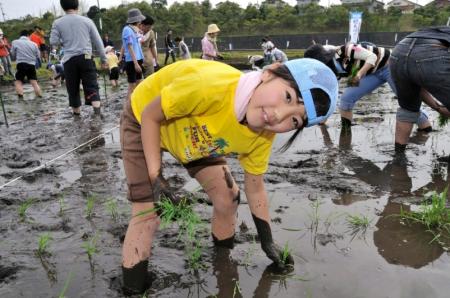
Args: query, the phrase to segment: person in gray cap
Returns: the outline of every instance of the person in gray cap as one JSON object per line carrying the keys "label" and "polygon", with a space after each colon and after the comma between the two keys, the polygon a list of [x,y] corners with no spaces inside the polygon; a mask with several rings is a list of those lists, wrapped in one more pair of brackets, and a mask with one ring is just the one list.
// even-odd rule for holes
{"label": "person in gray cap", "polygon": [[137,85],[142,79],[143,66],[143,61],[144,57],[140,42],[139,40],[140,34],[139,24],[146,19],[139,9],[133,8],[128,11],[127,25],[123,28],[122,33],[122,48],[121,53],[124,52],[125,62],[125,68],[127,75],[128,85],[128,89],[127,98],[130,96],[134,89]]}
{"label": "person in gray cap", "polygon": [[99,88],[97,80],[97,75],[96,66],[92,56],[93,44],[96,49],[100,57],[103,69],[108,69],[107,61],[102,40],[93,21],[86,17],[78,15],[78,8],[79,4],[78,0],[60,0],[60,4],[66,14],[62,17],[55,20],[52,26],[50,38],[51,45],[55,47],[61,45],[64,49],[64,55],[62,59],[66,81],[66,86],[69,97],[69,103],[72,108],[74,116],[79,116],[81,104],[79,86],[81,81],[83,86],[85,101],[85,105],[92,105],[94,110],[94,115],[100,115],[100,101]]}

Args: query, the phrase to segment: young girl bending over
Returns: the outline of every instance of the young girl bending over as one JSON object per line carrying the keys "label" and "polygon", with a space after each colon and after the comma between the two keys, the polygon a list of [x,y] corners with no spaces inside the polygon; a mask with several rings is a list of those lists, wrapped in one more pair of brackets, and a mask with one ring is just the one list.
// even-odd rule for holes
{"label": "young girl bending over", "polygon": [[[263,175],[267,170],[272,144],[276,133],[295,131],[285,147],[289,146],[302,129],[319,123],[329,117],[334,111],[338,92],[337,80],[332,71],[319,61],[311,59],[300,59],[288,61],[284,64],[274,64],[262,72],[250,72],[245,74],[223,63],[196,59],[192,59],[171,64],[149,77],[139,84],[126,104],[121,119],[121,139],[122,153],[128,188],[128,198],[132,203],[132,215],[123,245],[123,274],[125,291],[142,292],[150,285],[147,269],[152,242],[160,221],[155,213],[138,216],[142,211],[151,210],[162,194],[171,198],[169,185],[162,175],[161,162],[161,149],[170,152],[204,188],[213,205],[212,226],[212,237],[215,245],[233,247],[238,204],[240,200],[240,191],[232,177],[224,156],[232,153],[236,154],[245,173],[244,189],[263,250],[276,265],[282,268],[281,251],[272,238],[268,205],[268,196],[264,188]],[[292,266],[293,261],[291,256],[288,260]]]}

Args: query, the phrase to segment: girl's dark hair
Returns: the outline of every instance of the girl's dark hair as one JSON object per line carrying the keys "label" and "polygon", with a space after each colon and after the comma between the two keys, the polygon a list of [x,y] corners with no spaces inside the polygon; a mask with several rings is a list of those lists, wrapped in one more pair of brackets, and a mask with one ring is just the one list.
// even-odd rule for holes
{"label": "girl's dark hair", "polygon": [[311,58],[319,61],[327,65],[335,74],[336,75],[338,75],[338,72],[334,64],[333,59],[335,55],[335,52],[330,50],[326,50],[321,44],[314,44],[307,48],[304,54],[304,58]]}
{"label": "girl's dark hair", "polygon": [[63,10],[66,11],[70,9],[78,9],[79,3],[79,1],[77,0],[60,0],[60,4]]}
{"label": "girl's dark hair", "polygon": [[[317,116],[322,116],[326,115],[330,107],[330,99],[327,93],[321,89],[315,88],[310,90],[312,95]],[[268,71],[277,77],[284,79],[296,92],[297,96],[303,98],[301,94],[300,89],[297,83],[287,67],[285,65],[281,65],[276,68],[268,68],[267,71]],[[298,135],[309,122],[305,121],[302,126],[298,128],[285,144],[280,148],[280,151],[283,152],[287,150],[292,144]]]}

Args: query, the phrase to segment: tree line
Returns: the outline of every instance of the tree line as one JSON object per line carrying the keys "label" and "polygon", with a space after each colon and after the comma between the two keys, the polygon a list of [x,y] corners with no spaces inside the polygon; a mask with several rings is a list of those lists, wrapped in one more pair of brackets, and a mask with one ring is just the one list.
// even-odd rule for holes
{"label": "tree line", "polygon": [[[139,8],[143,14],[152,16],[155,21],[154,30],[163,36],[170,27],[176,35],[189,37],[203,36],[208,24],[217,23],[221,30],[221,35],[227,36],[270,35],[329,32],[348,32],[348,25],[349,11],[354,10],[342,5],[337,5],[326,8],[314,3],[299,7],[290,5],[281,1],[277,6],[268,5],[265,1],[260,4],[250,4],[244,8],[233,2],[227,1],[222,2],[213,7],[210,1],[175,3],[168,7],[166,0],[154,0],[129,3],[106,9],[93,6],[88,9],[87,14],[96,24],[100,30],[100,17],[102,21],[102,28],[101,33],[108,33],[113,40],[120,40],[121,32],[127,18],[127,11],[131,8]],[[440,9],[432,5],[427,6],[417,9],[411,14],[402,14],[398,8],[380,9],[371,13],[364,9],[358,9],[363,11],[363,19],[361,32],[388,32],[413,31],[419,28],[434,25],[445,25],[450,15],[450,6]],[[7,20],[0,25],[8,38],[13,39],[17,38],[21,30],[34,28],[35,24],[45,29],[48,34],[52,23],[59,15],[56,10],[46,12],[40,17],[27,16],[20,19]]]}

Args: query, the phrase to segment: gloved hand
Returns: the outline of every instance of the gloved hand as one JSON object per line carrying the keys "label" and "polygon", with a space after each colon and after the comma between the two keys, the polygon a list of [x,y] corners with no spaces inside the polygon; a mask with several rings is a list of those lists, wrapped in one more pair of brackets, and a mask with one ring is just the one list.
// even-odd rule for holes
{"label": "gloved hand", "polygon": [[163,177],[161,173],[159,173],[157,177],[151,181],[152,185],[152,189],[155,202],[156,201],[158,201],[165,197],[166,198],[176,205],[181,201],[181,198],[175,194],[175,192],[170,186],[167,180]]}
{"label": "gloved hand", "polygon": [[267,257],[273,261],[277,271],[285,271],[293,268],[294,261],[290,253],[283,257],[283,251],[278,245],[273,242],[271,230],[269,225],[266,221],[259,218],[252,214],[253,219],[255,223],[260,240],[262,249],[266,253]]}

